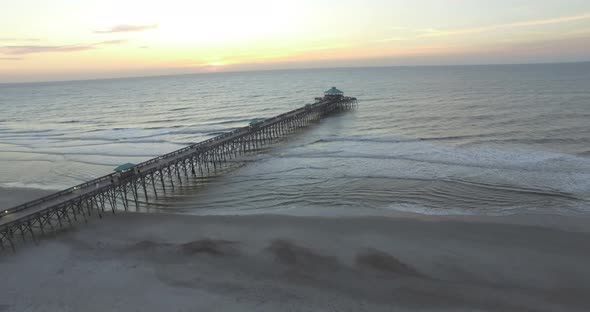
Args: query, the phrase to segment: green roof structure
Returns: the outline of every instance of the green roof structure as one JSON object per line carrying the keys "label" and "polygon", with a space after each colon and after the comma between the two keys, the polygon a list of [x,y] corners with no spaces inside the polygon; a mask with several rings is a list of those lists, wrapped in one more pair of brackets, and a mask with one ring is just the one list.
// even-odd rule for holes
{"label": "green roof structure", "polygon": [[332,87],[332,88],[324,92],[325,95],[343,95],[343,92],[335,87]]}
{"label": "green roof structure", "polygon": [[135,164],[131,163],[125,163],[115,168],[114,171],[118,172],[122,172],[130,169],[136,166]]}
{"label": "green roof structure", "polygon": [[250,126],[254,126],[261,123],[266,119],[264,118],[256,118],[252,120],[251,120],[249,124]]}

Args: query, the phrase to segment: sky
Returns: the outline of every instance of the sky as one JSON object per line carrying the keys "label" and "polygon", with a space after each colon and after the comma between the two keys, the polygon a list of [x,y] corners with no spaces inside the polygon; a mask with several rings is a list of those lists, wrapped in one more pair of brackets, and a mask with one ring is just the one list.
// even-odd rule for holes
{"label": "sky", "polygon": [[590,1],[586,0],[295,0],[140,0],[0,0],[0,82],[66,80],[226,71],[363,66],[542,63],[590,61]]}

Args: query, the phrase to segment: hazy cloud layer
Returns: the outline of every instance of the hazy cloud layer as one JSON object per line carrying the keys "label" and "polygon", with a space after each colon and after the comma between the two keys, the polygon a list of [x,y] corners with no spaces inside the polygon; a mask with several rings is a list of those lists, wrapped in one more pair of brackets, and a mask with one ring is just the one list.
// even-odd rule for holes
{"label": "hazy cloud layer", "polygon": [[12,61],[21,60],[24,58],[16,57],[0,57],[0,61]]}
{"label": "hazy cloud layer", "polygon": [[405,27],[394,27],[388,28],[398,34],[388,37],[372,40],[373,43],[384,43],[400,41],[406,41],[432,38],[437,37],[443,37],[478,34],[482,33],[498,31],[503,31],[521,28],[552,25],[568,23],[590,20],[590,12],[576,15],[534,20],[530,20],[517,22],[500,24],[469,28],[453,29],[424,28],[420,29],[413,29]]}
{"label": "hazy cloud layer", "polygon": [[41,40],[37,38],[6,38],[0,37],[0,42],[37,42]]}
{"label": "hazy cloud layer", "polygon": [[75,52],[80,51],[91,50],[99,47],[105,45],[111,45],[122,44],[127,42],[127,40],[112,40],[108,41],[105,41],[88,44],[76,45],[16,45],[0,46],[0,53],[7,55],[23,55],[39,53],[64,52]]}
{"label": "hazy cloud layer", "polygon": [[158,28],[159,24],[143,25],[135,25],[123,24],[121,25],[117,25],[109,29],[105,30],[98,30],[94,31],[94,33],[101,34],[116,33],[125,32],[138,32],[145,31]]}
{"label": "hazy cloud layer", "polygon": [[581,15],[559,17],[540,20],[533,20],[527,21],[493,25],[481,27],[470,28],[449,30],[431,29],[422,30],[423,34],[422,37],[432,37],[447,36],[469,34],[474,34],[492,31],[525,27],[540,26],[558,24],[590,19],[590,13],[580,14]]}

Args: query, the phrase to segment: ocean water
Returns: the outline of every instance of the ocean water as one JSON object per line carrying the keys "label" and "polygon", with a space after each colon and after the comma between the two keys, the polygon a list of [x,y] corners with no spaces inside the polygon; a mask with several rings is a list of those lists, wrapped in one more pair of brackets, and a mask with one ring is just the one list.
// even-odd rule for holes
{"label": "ocean water", "polygon": [[328,215],[344,209],[362,214],[398,211],[432,214],[471,214],[556,213],[568,215],[590,215],[590,63],[572,64],[435,67],[405,67],[297,70],[238,73],[217,73],[180,76],[0,85],[0,187],[65,188],[111,172],[115,166],[128,162],[136,163],[247,124],[253,118],[270,117],[309,103],[332,85],[359,99],[358,110],[329,118],[248,159],[240,166],[218,177],[196,182],[149,206],[145,210],[203,214],[282,213],[315,212]]}

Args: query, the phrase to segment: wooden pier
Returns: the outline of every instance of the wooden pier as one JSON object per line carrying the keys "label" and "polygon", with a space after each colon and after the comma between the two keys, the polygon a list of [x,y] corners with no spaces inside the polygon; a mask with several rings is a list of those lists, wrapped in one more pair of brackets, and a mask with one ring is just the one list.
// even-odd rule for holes
{"label": "wooden pier", "polygon": [[118,210],[128,211],[133,204],[138,210],[140,201],[148,202],[157,199],[164,192],[173,191],[176,185],[188,182],[190,178],[211,176],[227,165],[229,160],[254,152],[280,138],[336,112],[349,110],[356,105],[356,98],[342,96],[341,92],[333,88],[341,93],[335,94],[327,91],[325,97],[316,99],[317,102],[294,110],[215,137],[149,160],[134,166],[128,170],[107,175],[50,195],[0,212],[0,248],[4,250],[9,248],[14,251],[18,242],[30,240],[37,243],[38,237],[78,222],[86,222],[92,216],[102,217],[104,213],[109,211],[114,214]]}

